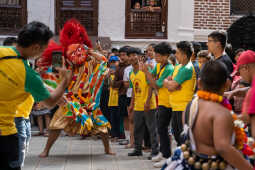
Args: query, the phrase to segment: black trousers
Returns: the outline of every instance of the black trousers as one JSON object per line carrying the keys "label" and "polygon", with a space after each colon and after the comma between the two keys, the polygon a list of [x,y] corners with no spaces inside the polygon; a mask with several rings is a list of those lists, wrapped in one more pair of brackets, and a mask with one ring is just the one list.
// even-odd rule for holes
{"label": "black trousers", "polygon": [[181,134],[183,130],[182,117],[183,111],[173,111],[172,114],[172,126],[173,134],[177,143],[177,146],[180,146],[183,142],[183,138],[182,140]]}
{"label": "black trousers", "polygon": [[149,131],[147,127],[148,126],[145,126],[144,137],[144,146],[148,148],[151,148],[150,135]]}
{"label": "black trousers", "polygon": [[127,107],[129,103],[128,102],[128,97],[127,99],[126,95],[122,95],[120,96],[119,97],[119,102],[120,112],[122,117],[128,116],[128,114]]}
{"label": "black trousers", "polygon": [[158,109],[157,122],[159,138],[160,138],[160,152],[162,153],[163,157],[168,158],[171,156],[171,142],[169,137],[168,128],[170,124],[172,116],[172,112],[171,108],[168,108],[163,106],[159,106]]}
{"label": "black trousers", "polygon": [[109,96],[109,91],[108,86],[105,85],[105,82],[102,88],[102,93],[100,99],[100,108],[103,114],[110,123],[111,119],[111,118],[108,106]]}
{"label": "black trousers", "polygon": [[14,161],[18,161],[19,159],[19,151],[18,138],[17,134],[13,135],[5,136],[0,136],[0,169],[3,170],[19,170],[22,168],[18,167],[14,168],[10,167],[10,162]]}
{"label": "black trousers", "polygon": [[150,139],[152,151],[151,155],[157,155],[158,153],[158,141],[156,131],[156,123],[155,110],[150,110],[150,111],[145,113],[144,111],[134,111],[134,138],[135,150],[140,152],[141,150],[142,152],[142,143],[144,136],[145,127],[146,125],[148,129],[150,134]]}
{"label": "black trousers", "polygon": [[127,107],[128,105],[128,101],[126,95],[120,95],[119,98],[119,103],[120,119],[120,132],[122,136],[125,136],[124,123],[124,117],[127,117],[128,115]]}
{"label": "black trousers", "polygon": [[111,118],[111,122],[110,120],[111,124],[111,136],[114,137],[120,137],[120,114],[119,110],[120,110],[118,106],[114,107],[109,107],[109,111]]}

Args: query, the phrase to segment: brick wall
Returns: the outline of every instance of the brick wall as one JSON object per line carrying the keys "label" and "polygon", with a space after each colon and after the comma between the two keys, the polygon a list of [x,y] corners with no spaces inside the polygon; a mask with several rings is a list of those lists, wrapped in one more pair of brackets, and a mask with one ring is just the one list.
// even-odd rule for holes
{"label": "brick wall", "polygon": [[239,17],[237,16],[231,16],[230,13],[230,0],[194,0],[194,8],[195,6],[194,13],[194,29],[204,29],[221,30],[225,30]]}

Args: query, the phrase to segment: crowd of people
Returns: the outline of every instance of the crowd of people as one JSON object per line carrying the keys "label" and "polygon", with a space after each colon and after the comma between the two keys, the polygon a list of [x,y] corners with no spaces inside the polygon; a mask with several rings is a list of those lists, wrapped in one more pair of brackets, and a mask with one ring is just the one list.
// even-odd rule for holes
{"label": "crowd of people", "polygon": [[[88,136],[96,135],[102,140],[106,154],[115,155],[110,145],[110,141],[118,143],[128,149],[134,148],[127,156],[142,156],[144,152],[151,152],[149,159],[154,163],[154,167],[164,170],[183,169],[233,169],[248,170],[253,169],[255,126],[255,87],[255,52],[251,50],[239,49],[235,52],[235,58],[229,58],[226,48],[227,37],[225,33],[220,31],[215,31],[208,35],[207,50],[202,49],[201,44],[197,42],[180,41],[176,43],[175,49],[168,43],[149,44],[144,52],[139,48],[131,46],[124,46],[119,49],[103,50],[98,43],[94,50],[84,27],[77,20],[70,20],[64,26],[60,34],[60,45],[52,40],[53,34],[47,26],[39,22],[31,22],[20,31],[17,38],[7,38],[0,48],[0,148],[0,169],[12,169],[19,170],[23,165],[31,136],[30,113],[35,116],[39,129],[38,135],[43,135],[48,137],[46,145],[39,157],[47,157],[53,145],[63,130],[69,137],[79,134],[83,140]],[[53,53],[57,51],[62,53],[62,67],[55,68],[57,73],[53,71],[54,59]],[[33,69],[29,63],[30,59],[36,59]],[[43,127],[45,119],[46,131]],[[175,149],[173,142],[177,145]]]}

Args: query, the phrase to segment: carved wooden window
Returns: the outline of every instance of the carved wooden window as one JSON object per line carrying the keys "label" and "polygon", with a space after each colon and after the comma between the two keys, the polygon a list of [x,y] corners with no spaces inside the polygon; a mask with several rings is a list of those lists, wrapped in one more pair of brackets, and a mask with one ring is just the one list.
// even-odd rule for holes
{"label": "carved wooden window", "polygon": [[146,9],[143,9],[144,6],[148,4],[149,0],[140,0],[140,3],[142,8],[140,9],[133,9],[135,1],[126,0],[126,18],[125,37],[128,38],[136,39],[140,38],[149,39],[166,39],[167,37],[167,20],[168,0],[161,0],[155,1],[156,3],[154,4],[159,4],[160,8],[156,10],[150,11]]}
{"label": "carved wooden window", "polygon": [[13,35],[17,33],[27,22],[27,0],[0,0],[0,34],[5,35]]}
{"label": "carved wooden window", "polygon": [[96,36],[98,32],[98,0],[56,0],[56,22],[55,20],[56,28],[56,33],[59,33],[60,30],[63,26],[66,21],[72,18],[74,18],[81,22],[82,25],[84,25],[89,35],[94,35]]}
{"label": "carved wooden window", "polygon": [[251,13],[255,14],[255,0],[231,0],[231,14],[243,15],[247,15]]}

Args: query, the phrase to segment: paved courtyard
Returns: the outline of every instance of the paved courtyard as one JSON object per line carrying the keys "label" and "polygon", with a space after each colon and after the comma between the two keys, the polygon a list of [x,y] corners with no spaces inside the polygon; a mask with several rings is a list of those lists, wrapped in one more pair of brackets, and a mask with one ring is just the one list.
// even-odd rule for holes
{"label": "paved courtyard", "polygon": [[92,139],[82,140],[78,137],[60,137],[54,145],[48,158],[39,158],[38,155],[42,150],[46,142],[47,138],[45,137],[32,137],[28,154],[25,161],[25,165],[22,170],[155,170],[151,161],[147,160],[149,153],[144,153],[142,157],[128,157],[127,154],[132,150],[128,149],[124,149],[124,147],[119,145],[116,143],[111,143],[114,152],[116,152],[116,156],[105,155],[103,146],[100,140],[96,140]]}

